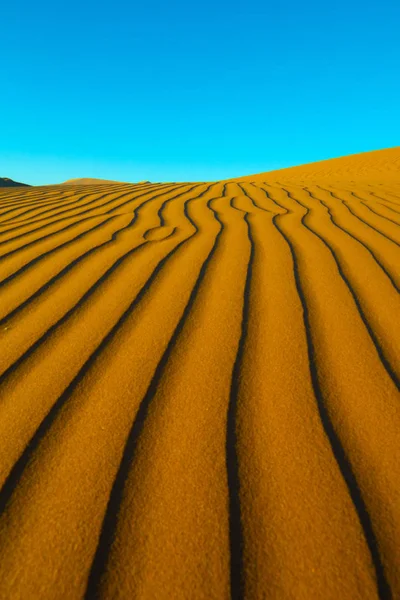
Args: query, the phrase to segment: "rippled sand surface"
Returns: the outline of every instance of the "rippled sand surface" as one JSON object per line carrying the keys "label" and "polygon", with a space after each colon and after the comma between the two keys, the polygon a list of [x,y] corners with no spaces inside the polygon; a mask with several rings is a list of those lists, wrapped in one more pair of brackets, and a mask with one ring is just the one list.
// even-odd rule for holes
{"label": "rippled sand surface", "polygon": [[360,599],[400,597],[400,152],[397,148],[224,182],[165,184],[74,184],[0,189],[0,597],[6,599],[224,599]]}

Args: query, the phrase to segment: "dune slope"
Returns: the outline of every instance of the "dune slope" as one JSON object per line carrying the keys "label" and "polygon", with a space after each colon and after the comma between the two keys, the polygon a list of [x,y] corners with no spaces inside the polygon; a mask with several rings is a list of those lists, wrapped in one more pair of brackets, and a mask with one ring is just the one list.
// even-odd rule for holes
{"label": "dune slope", "polygon": [[298,183],[302,182],[306,183],[313,182],[320,183],[324,181],[332,184],[342,182],[375,184],[380,185],[386,182],[399,183],[400,179],[400,146],[387,149],[341,157],[269,172],[237,178],[231,181],[275,182],[280,181]]}
{"label": "dune slope", "polygon": [[74,599],[79,598],[209,599],[214,598],[379,599],[400,597],[400,179],[397,175],[397,149],[363,156],[360,164],[352,156],[334,164],[312,174],[311,166],[229,182],[165,184],[110,184],[1,190],[0,202],[0,598]]}

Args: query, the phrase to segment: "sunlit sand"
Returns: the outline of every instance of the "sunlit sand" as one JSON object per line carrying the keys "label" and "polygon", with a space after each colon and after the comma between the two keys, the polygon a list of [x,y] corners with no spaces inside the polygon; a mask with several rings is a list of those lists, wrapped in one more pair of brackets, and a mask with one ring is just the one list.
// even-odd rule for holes
{"label": "sunlit sand", "polygon": [[400,597],[400,147],[215,183],[135,184],[82,180],[57,186],[1,188],[0,197],[0,599],[128,598],[185,600],[238,598],[351,600]]}

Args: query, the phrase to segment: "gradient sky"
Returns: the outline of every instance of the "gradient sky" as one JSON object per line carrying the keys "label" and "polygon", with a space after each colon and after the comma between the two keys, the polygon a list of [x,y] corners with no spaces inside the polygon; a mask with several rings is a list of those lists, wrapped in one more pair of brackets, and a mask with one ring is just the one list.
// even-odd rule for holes
{"label": "gradient sky", "polygon": [[233,0],[171,1],[41,1],[15,0],[2,4],[0,44],[0,175],[33,184],[54,183],[73,177],[101,177],[127,181],[148,180],[157,181],[210,180],[243,175],[352,153],[400,145],[400,2],[396,0],[281,1],[251,0],[239,2]]}

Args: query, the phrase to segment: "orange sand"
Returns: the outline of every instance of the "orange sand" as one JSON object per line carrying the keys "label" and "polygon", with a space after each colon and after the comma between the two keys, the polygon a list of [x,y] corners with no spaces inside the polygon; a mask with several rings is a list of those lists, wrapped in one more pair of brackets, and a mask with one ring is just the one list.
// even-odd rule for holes
{"label": "orange sand", "polygon": [[76,182],[70,185],[0,190],[0,598],[61,600],[82,598],[127,599],[369,599],[400,598],[400,147],[225,182],[175,184]]}

